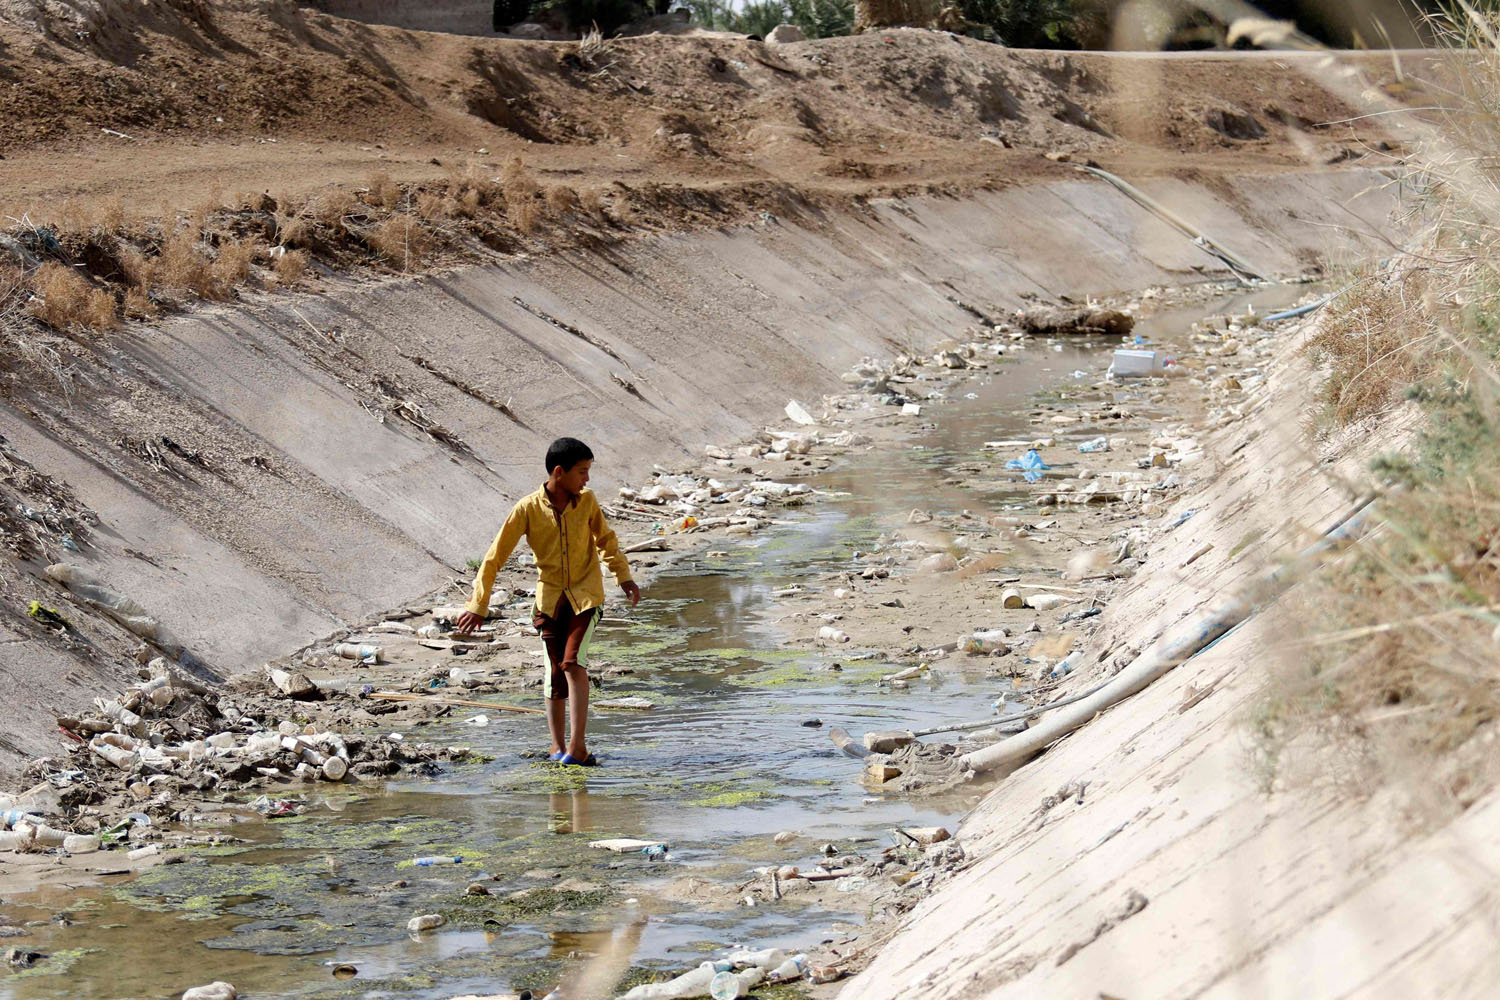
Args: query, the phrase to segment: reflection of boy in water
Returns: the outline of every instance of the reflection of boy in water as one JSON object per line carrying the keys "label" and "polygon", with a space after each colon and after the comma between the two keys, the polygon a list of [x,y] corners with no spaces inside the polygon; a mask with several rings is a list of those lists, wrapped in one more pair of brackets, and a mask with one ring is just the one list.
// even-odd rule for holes
{"label": "reflection of boy in water", "polygon": [[[632,581],[627,561],[619,550],[615,533],[607,524],[593,492],[586,488],[594,455],[583,442],[566,437],[555,440],[546,453],[547,482],[515,504],[479,568],[470,601],[455,623],[461,633],[477,630],[486,616],[495,575],[524,536],[532,550],[539,570],[533,621],[545,644],[549,663],[543,673],[551,747],[549,759],[560,763],[590,766],[597,763],[585,743],[588,698],[587,649],[605,599],[600,561],[601,555],[633,606],[641,599],[638,586]],[[569,729],[567,742],[562,738],[566,703]]]}

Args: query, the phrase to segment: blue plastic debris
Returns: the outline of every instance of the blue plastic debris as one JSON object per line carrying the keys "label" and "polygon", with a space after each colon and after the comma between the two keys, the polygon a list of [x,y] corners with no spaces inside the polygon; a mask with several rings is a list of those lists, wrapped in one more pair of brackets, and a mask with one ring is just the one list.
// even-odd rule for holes
{"label": "blue plastic debris", "polygon": [[1027,482],[1036,482],[1043,478],[1042,471],[1050,468],[1035,449],[1030,449],[1019,459],[1014,459],[1007,461],[1005,468],[1011,470],[1018,470],[1022,471]]}
{"label": "blue plastic debris", "polygon": [[1175,520],[1171,526],[1173,528],[1177,527],[1184,523],[1194,515],[1196,511],[1192,509],[1185,511]]}

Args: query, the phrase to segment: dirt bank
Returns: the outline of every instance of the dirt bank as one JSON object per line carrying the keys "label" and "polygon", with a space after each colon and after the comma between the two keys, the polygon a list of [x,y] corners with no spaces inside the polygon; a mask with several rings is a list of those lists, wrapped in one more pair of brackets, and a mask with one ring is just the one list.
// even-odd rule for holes
{"label": "dirt bank", "polygon": [[[1411,776],[1372,793],[1335,769],[1309,773],[1290,753],[1271,769],[1256,738],[1256,721],[1275,709],[1265,692],[1274,657],[1296,657],[1309,612],[1295,588],[1213,646],[1001,780],[957,833],[966,861],[937,877],[941,888],[913,908],[900,934],[876,950],[872,966],[839,994],[843,998],[1077,995],[1177,997],[1284,996],[1487,996],[1495,974],[1490,882],[1471,875],[1495,866],[1496,795],[1464,796],[1461,775]],[[1202,418],[1182,428],[1204,447],[1197,478],[1146,525],[1137,542],[1150,551],[1130,585],[1107,603],[1056,696],[1093,686],[1177,622],[1186,621],[1295,553],[1348,513],[1367,482],[1368,459],[1402,440],[1399,420],[1372,432],[1314,441],[1304,431],[1316,378],[1295,351],[1298,337],[1282,332],[1262,378],[1233,388],[1205,379]],[[1424,812],[1422,786],[1436,782],[1461,802],[1459,815]],[[1220,364],[1224,337],[1248,344],[1245,334],[1223,334],[1200,345],[1206,364]],[[1307,759],[1337,763],[1317,747]],[[1350,724],[1379,726],[1378,714]]]}

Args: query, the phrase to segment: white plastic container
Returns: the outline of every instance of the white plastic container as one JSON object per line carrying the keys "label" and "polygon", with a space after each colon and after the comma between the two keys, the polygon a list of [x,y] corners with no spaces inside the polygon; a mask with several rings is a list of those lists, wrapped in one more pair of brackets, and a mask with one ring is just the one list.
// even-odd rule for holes
{"label": "white plastic container", "polygon": [[1002,649],[1008,649],[1007,634],[1003,629],[976,631],[962,641],[961,646],[966,652],[973,654],[987,654]]}
{"label": "white plastic container", "polygon": [[62,846],[64,850],[71,854],[83,854],[96,852],[100,849],[101,841],[99,837],[94,835],[70,834],[65,837]]}
{"label": "white plastic container", "polygon": [[1127,349],[1117,349],[1113,356],[1113,371],[1116,377],[1138,377],[1159,374],[1164,368],[1163,359],[1159,352],[1149,350]]}
{"label": "white plastic container", "polygon": [[157,855],[161,853],[161,849],[159,844],[150,844],[148,845],[128,852],[126,856],[128,860],[139,860]]}

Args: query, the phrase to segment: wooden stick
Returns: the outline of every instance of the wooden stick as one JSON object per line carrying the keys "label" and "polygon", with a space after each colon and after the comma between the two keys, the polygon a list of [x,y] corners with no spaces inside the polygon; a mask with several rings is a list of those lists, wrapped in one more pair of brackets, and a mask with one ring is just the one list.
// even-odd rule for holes
{"label": "wooden stick", "polygon": [[418,702],[439,705],[480,708],[492,710],[534,714],[545,714],[544,710],[470,700],[453,699],[429,697],[420,694],[385,691],[370,692],[367,697],[378,700]]}

